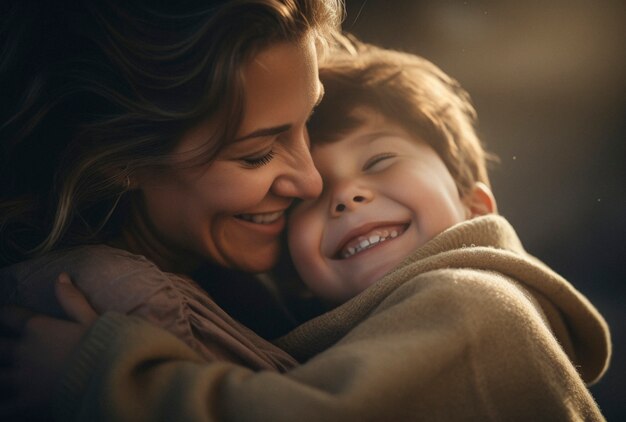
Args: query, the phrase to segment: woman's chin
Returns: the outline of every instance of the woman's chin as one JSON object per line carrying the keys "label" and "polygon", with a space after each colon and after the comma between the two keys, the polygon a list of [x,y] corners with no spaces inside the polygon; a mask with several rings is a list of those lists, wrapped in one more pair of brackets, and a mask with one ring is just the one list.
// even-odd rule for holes
{"label": "woman's chin", "polygon": [[260,273],[269,271],[275,266],[279,258],[280,252],[280,246],[278,241],[271,245],[266,245],[260,249],[252,250],[241,250],[239,254],[233,254],[230,260],[230,267],[234,269],[252,273]]}

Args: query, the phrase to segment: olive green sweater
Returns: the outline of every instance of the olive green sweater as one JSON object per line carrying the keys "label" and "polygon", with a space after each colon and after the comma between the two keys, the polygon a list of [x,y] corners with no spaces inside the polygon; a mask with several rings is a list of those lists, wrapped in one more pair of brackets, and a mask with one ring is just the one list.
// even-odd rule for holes
{"label": "olive green sweater", "polygon": [[208,363],[178,338],[137,318],[114,313],[104,314],[83,339],[59,388],[55,409],[60,420],[169,421],[298,421],[511,420],[529,421],[604,420],[585,384],[594,382],[606,371],[611,350],[608,326],[592,305],[564,279],[525,253],[514,231],[501,216],[486,216],[467,221],[447,230],[415,252],[403,264],[361,294],[336,309],[302,325],[276,343],[303,363],[283,373],[271,370],[253,370],[231,362],[218,360]]}

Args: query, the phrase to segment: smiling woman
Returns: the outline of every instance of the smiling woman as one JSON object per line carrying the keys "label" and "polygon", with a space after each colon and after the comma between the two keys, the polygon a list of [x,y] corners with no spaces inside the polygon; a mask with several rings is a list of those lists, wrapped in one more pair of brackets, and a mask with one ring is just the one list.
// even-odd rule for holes
{"label": "smiling woman", "polygon": [[[126,5],[122,2],[84,2],[67,11],[44,5],[31,11],[15,1],[5,25],[24,23],[19,32],[6,27],[4,44],[18,53],[5,57],[3,87],[15,97],[14,105],[2,119],[2,195],[0,199],[3,265],[78,245],[104,243],[147,258],[162,270],[189,275],[207,263],[250,272],[264,271],[274,266],[279,248],[279,235],[285,226],[283,214],[294,198],[312,198],[319,193],[322,184],[310,158],[305,124],[321,95],[316,56],[322,53],[339,21],[338,3],[326,1],[257,1],[229,2],[219,6],[200,3],[160,10],[139,2]],[[41,65],[22,66],[22,61],[40,56]],[[26,54],[30,47],[41,49],[41,54]],[[32,43],[41,36],[41,45]]]}
{"label": "smiling woman", "polygon": [[[310,156],[306,123],[323,92],[318,77],[318,59],[336,41],[342,14],[341,0],[276,0],[198,1],[156,4],[148,1],[87,1],[78,2],[65,9],[53,4],[13,1],[2,4],[1,50],[13,52],[0,57],[1,90],[4,94],[1,125],[0,270],[2,301],[59,316],[63,312],[53,293],[52,284],[61,270],[69,273],[99,312],[113,311],[140,316],[174,333],[206,359],[229,361],[255,369],[284,370],[296,364],[292,357],[247,329],[222,309],[236,307],[263,334],[273,337],[294,324],[252,274],[270,269],[278,258],[286,211],[294,199],[311,199],[321,192],[321,181]],[[212,291],[211,298],[198,284]]]}
{"label": "smiling woman", "polygon": [[[243,118],[234,140],[223,146],[209,165],[182,169],[175,165],[164,171],[147,170],[137,174],[136,179],[144,214],[150,225],[129,227],[125,238],[132,252],[147,254],[142,250],[135,250],[139,237],[153,239],[149,244],[159,243],[158,248],[178,252],[167,256],[167,261],[157,254],[145,255],[164,268],[190,273],[207,260],[219,265],[254,272],[266,271],[275,264],[279,251],[279,236],[285,225],[284,213],[294,198],[311,199],[321,192],[321,180],[311,161],[305,124],[320,95],[314,39],[310,36],[296,43],[280,43],[260,52],[243,70],[246,99]],[[185,132],[172,154],[173,160],[183,162],[198,152],[214,130],[214,122],[208,120]],[[154,228],[150,234],[140,230],[147,227]],[[189,268],[180,268],[181,261]]]}
{"label": "smiling woman", "polygon": [[[285,226],[284,212],[294,199],[312,198],[320,192],[321,180],[311,161],[305,124],[321,96],[317,61],[334,41],[341,15],[338,1],[283,0],[271,1],[252,0],[227,2],[189,2],[184,5],[154,6],[147,2],[80,2],[66,11],[45,4],[31,10],[17,1],[11,4],[2,43],[17,54],[3,56],[3,90],[12,95],[3,115],[0,214],[0,263],[32,268],[42,265],[27,260],[48,258],[62,249],[69,253],[55,256],[60,269],[73,273],[77,262],[88,268],[91,264],[75,257],[86,245],[108,245],[133,256],[145,258],[161,271],[193,277],[214,294],[232,288],[230,283],[218,283],[213,276],[224,267],[238,272],[235,278],[255,287],[255,279],[242,274],[269,270],[275,263],[280,249],[279,238]],[[256,321],[270,329],[286,323],[263,322],[243,306],[246,321]],[[129,311],[129,302],[117,310]],[[110,307],[102,302],[100,311]]]}

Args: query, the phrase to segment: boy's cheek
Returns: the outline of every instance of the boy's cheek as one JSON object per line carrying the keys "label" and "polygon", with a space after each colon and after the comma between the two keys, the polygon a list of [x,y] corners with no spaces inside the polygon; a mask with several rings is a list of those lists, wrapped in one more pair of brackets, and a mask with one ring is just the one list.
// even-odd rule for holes
{"label": "boy's cheek", "polygon": [[288,244],[290,252],[294,260],[302,263],[320,255],[323,225],[315,218],[307,218],[303,215],[299,215],[289,221],[288,228]]}

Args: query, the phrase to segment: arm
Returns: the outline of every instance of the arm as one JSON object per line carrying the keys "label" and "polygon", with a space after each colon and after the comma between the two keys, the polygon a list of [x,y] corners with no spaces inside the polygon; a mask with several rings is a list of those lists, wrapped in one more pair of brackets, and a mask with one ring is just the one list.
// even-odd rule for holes
{"label": "arm", "polygon": [[519,289],[504,278],[488,272],[441,270],[420,275],[405,283],[385,298],[371,315],[332,347],[286,374],[265,371],[257,372],[226,362],[202,363],[197,355],[174,337],[137,319],[109,314],[100,319],[82,342],[64,382],[60,403],[63,417],[90,419],[95,412],[105,420],[312,420],[401,420],[427,418],[434,420],[450,419],[499,420],[602,420],[602,416],[582,381],[534,307]]}
{"label": "arm", "polygon": [[68,317],[74,321],[56,319],[36,314],[24,308],[10,306],[0,308],[0,420],[49,420],[49,404],[54,392],[53,387],[60,377],[63,369],[68,363],[72,351],[77,345],[89,326],[96,320],[97,315],[79,291],[71,284],[67,274],[61,274],[54,286],[56,294]]}
{"label": "arm", "polygon": [[98,314],[110,311],[140,317],[174,334],[207,360],[229,360],[255,369],[284,368],[293,366],[296,362],[287,354],[267,341],[252,335],[213,301],[211,297],[190,279],[175,274],[163,272],[144,257],[104,245],[91,245],[55,252],[0,270],[0,294],[0,304],[18,305],[40,313],[63,319],[64,313],[55,296],[54,281],[60,272],[67,271],[78,288],[85,296]]}

